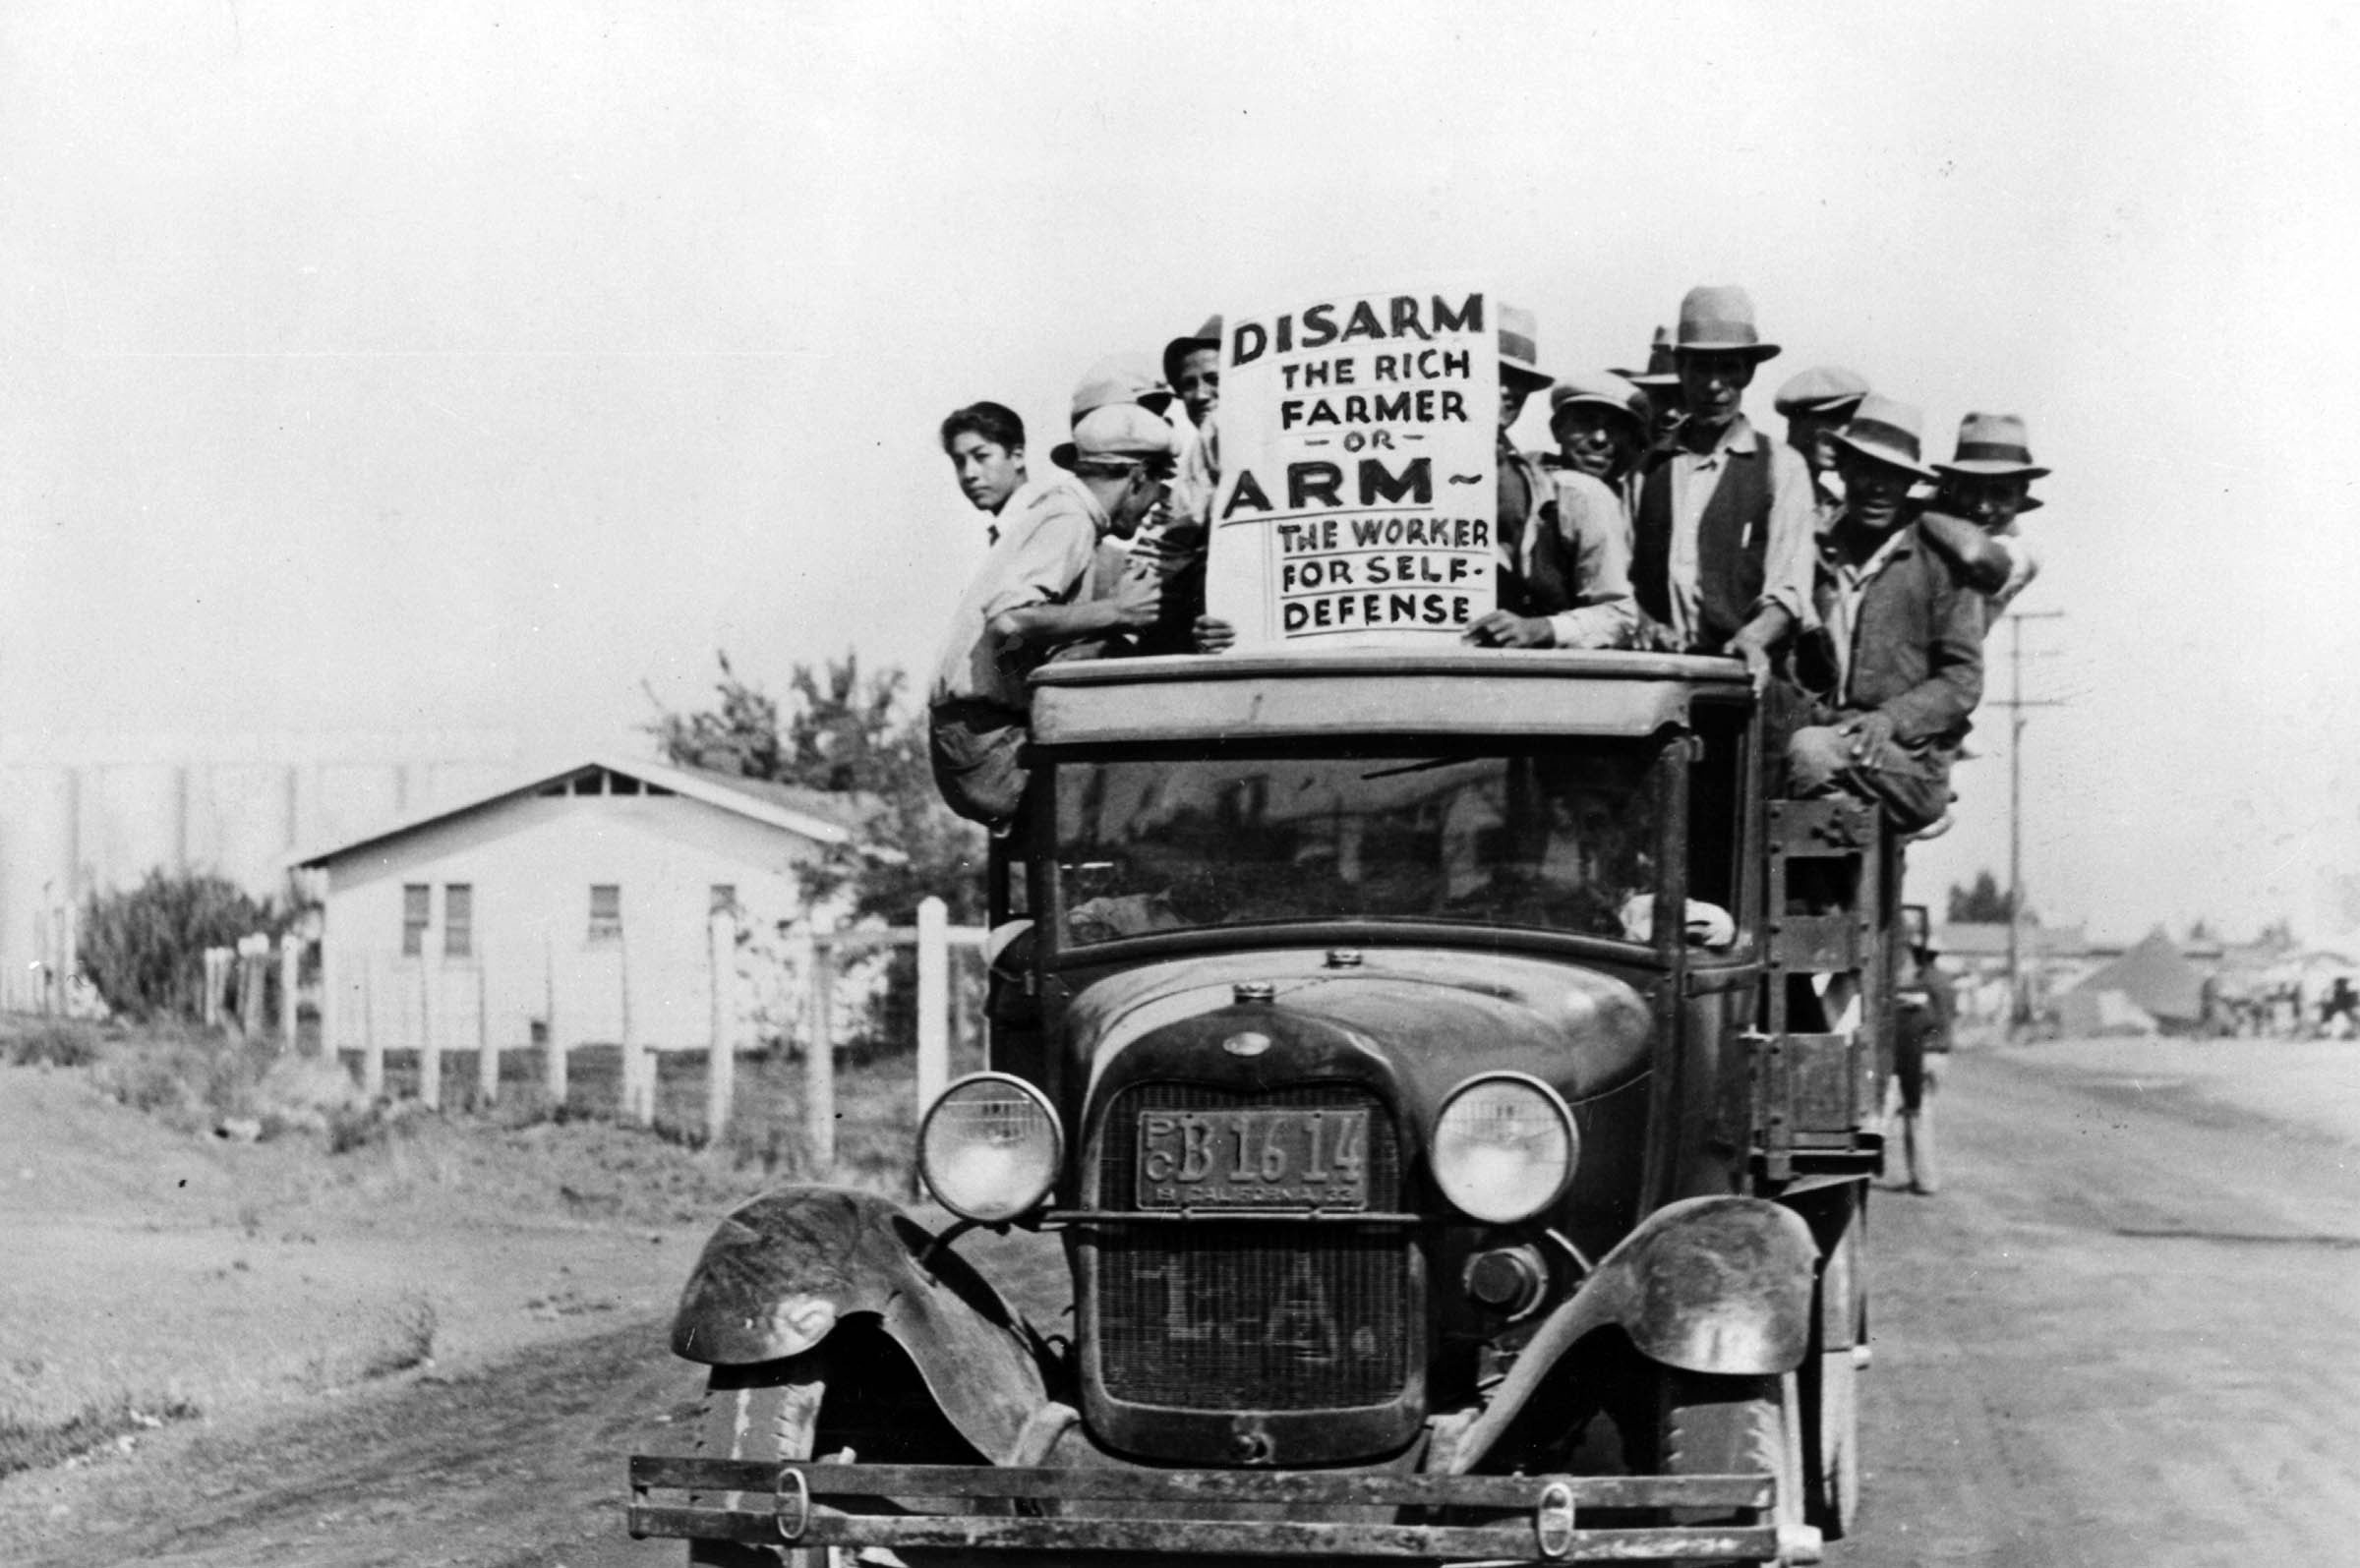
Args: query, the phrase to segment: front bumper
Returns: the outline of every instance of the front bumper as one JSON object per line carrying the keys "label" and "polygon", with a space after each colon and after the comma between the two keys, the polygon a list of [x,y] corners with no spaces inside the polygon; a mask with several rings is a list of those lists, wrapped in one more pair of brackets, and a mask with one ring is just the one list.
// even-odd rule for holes
{"label": "front bumper", "polygon": [[[1817,1560],[1779,1539],[1770,1475],[1714,1477],[1468,1476],[876,1465],[634,1456],[627,1523],[631,1536],[724,1540],[776,1547],[939,1548],[994,1554],[1007,1562],[1073,1552],[1526,1562],[1614,1562],[1710,1558],[1754,1563]],[[1730,1515],[1737,1523],[1668,1526],[1584,1521],[1600,1511],[1626,1518],[1672,1508]],[[1060,1517],[1068,1501],[1131,1517]],[[654,1502],[658,1491],[697,1493],[721,1502]],[[846,1501],[888,1512],[850,1512]]]}

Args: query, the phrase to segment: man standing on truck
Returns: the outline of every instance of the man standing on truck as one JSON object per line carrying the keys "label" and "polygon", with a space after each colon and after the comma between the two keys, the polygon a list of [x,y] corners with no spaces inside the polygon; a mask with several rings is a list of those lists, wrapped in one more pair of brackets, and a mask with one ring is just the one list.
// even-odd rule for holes
{"label": "man standing on truck", "polygon": [[1820,538],[1814,595],[1819,627],[1800,647],[1797,675],[1815,699],[1811,723],[1796,731],[1786,746],[1795,795],[1847,791],[1881,805],[1889,822],[1902,833],[1918,833],[1942,819],[1950,800],[1949,773],[1981,691],[1982,601],[1927,540],[1908,496],[1912,487],[1937,477],[1919,461],[1920,412],[1914,407],[1871,393],[1835,440],[1846,495],[1843,511]]}
{"label": "man standing on truck", "polygon": [[1104,633],[1153,625],[1160,611],[1164,585],[1155,574],[1124,573],[1098,598],[1086,595],[1097,545],[1108,536],[1127,540],[1165,494],[1176,453],[1175,434],[1161,415],[1134,402],[1116,402],[1095,408],[1078,421],[1072,441],[1056,447],[1051,460],[1066,473],[1021,491],[1002,515],[1002,534],[955,611],[929,695],[930,761],[938,786],[952,809],[1000,833],[1013,824],[1029,777],[1020,754],[1030,731],[1026,677],[1064,644]]}
{"label": "man standing on truck", "polygon": [[1500,397],[1496,510],[1498,607],[1471,625],[1462,640],[1480,646],[1531,648],[1611,648],[1624,645],[1634,620],[1628,583],[1629,549],[1621,503],[1603,482],[1577,470],[1547,470],[1513,443],[1509,434],[1530,396],[1553,385],[1554,378],[1537,366],[1537,325],[1529,311],[1502,304],[1498,313]]}
{"label": "man standing on truck", "polygon": [[2021,514],[2043,504],[2029,494],[2031,483],[2051,471],[2031,461],[2024,420],[2016,416],[1970,413],[1962,423],[1952,463],[1932,465],[1941,477],[1940,489],[1920,522],[1932,544],[1988,602],[1990,621],[1995,622],[2039,570],[2039,558],[2020,523]]}
{"label": "man standing on truck", "polygon": [[1833,437],[1870,389],[1864,378],[1842,367],[1822,366],[1800,372],[1780,386],[1773,405],[1786,421],[1786,442],[1802,457],[1811,477],[1820,522],[1831,522],[1842,503],[1841,482],[1837,475]]}
{"label": "man standing on truck", "polygon": [[1761,439],[1741,412],[1742,396],[1760,364],[1780,353],[1778,345],[1759,340],[1750,297],[1735,286],[1699,286],[1682,299],[1673,353],[1680,374],[1684,416],[1671,448],[1651,453],[1641,481],[1634,529],[1631,580],[1650,645],[1663,651],[1732,655],[1744,660],[1759,688],[1769,679],[1771,652],[1804,622],[1811,590],[1814,497],[1807,470],[1796,450]]}

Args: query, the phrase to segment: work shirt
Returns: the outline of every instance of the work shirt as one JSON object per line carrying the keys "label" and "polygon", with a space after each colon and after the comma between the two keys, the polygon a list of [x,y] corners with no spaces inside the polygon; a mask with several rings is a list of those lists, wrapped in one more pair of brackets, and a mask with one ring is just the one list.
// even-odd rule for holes
{"label": "work shirt", "polygon": [[2019,518],[2003,530],[1988,536],[2007,555],[2010,563],[2007,580],[1999,590],[1988,596],[1989,619],[1995,622],[2040,570],[2040,558],[2034,534],[2028,534]]}
{"label": "work shirt", "polygon": [[1186,424],[1184,415],[1173,423],[1181,435],[1182,444],[1169,492],[1171,516],[1202,526],[1210,524],[1220,473],[1216,424],[1209,423],[1202,427]]}
{"label": "work shirt", "polygon": [[[1696,646],[1701,640],[1702,607],[1699,524],[1733,454],[1750,454],[1766,444],[1741,414],[1727,425],[1712,449],[1700,454],[1677,442],[1666,459],[1671,487],[1671,528],[1668,593],[1672,628],[1684,646]],[[1769,446],[1771,493],[1761,593],[1745,614],[1747,619],[1771,603],[1785,609],[1802,625],[1810,617],[1816,497],[1805,463],[1790,446]]]}
{"label": "work shirt", "polygon": [[1499,446],[1498,524],[1494,548],[1502,584],[1501,608],[1547,619],[1555,647],[1573,649],[1624,647],[1637,616],[1629,586],[1630,531],[1628,515],[1608,486],[1575,470],[1546,468],[1503,438]]}
{"label": "work shirt", "polygon": [[1866,561],[1855,566],[1831,547],[1822,547],[1822,568],[1827,582],[1819,597],[1818,610],[1825,627],[1837,668],[1838,690],[1847,704],[1850,699],[1850,676],[1861,602],[1869,586],[1891,561],[1907,531],[1897,527],[1888,534],[1884,541]]}
{"label": "work shirt", "polygon": [[998,538],[952,614],[929,695],[931,705],[965,699],[980,699],[1022,714],[1028,705],[1025,680],[1050,651],[1006,640],[991,632],[991,620],[1007,612],[1038,605],[1073,603],[1089,587],[1099,542],[1110,522],[1092,494],[1070,475],[1061,472],[1025,483],[999,513]]}

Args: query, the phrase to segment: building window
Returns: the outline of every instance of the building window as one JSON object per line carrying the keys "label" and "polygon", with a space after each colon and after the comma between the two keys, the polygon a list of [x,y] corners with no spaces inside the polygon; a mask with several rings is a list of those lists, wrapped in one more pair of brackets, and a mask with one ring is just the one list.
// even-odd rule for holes
{"label": "building window", "polygon": [[403,922],[401,954],[405,957],[418,957],[424,952],[425,936],[431,917],[431,887],[427,885],[405,885],[403,891]]}
{"label": "building window", "polygon": [[472,927],[472,886],[463,884],[451,884],[445,886],[443,954],[447,958],[469,958],[473,956]]}
{"label": "building window", "polygon": [[621,936],[620,891],[619,885],[591,885],[588,938],[591,943],[611,943],[620,941]]}

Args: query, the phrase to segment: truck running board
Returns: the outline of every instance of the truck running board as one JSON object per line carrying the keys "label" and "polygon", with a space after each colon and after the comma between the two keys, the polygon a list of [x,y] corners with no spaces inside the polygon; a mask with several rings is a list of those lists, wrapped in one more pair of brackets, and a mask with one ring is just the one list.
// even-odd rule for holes
{"label": "truck running board", "polygon": [[[1072,1552],[1445,1559],[1547,1563],[1712,1558],[1766,1563],[1780,1560],[1772,1476],[1676,1477],[1469,1476],[1072,1469],[749,1461],[633,1456],[627,1524],[631,1536],[728,1540],[780,1547],[939,1547],[1024,1553]],[[1585,1525],[1586,1512],[1674,1509],[1731,1514],[1734,1523],[1678,1526]],[[1293,1517],[1249,1518],[1156,1517],[1187,1512],[1187,1505],[1263,1505]],[[1120,1518],[1061,1516],[1061,1503],[1140,1504]],[[699,1499],[669,1504],[649,1500],[656,1490],[693,1492]],[[880,1512],[853,1512],[840,1505],[849,1498]],[[1342,1513],[1350,1523],[1300,1516]]]}

